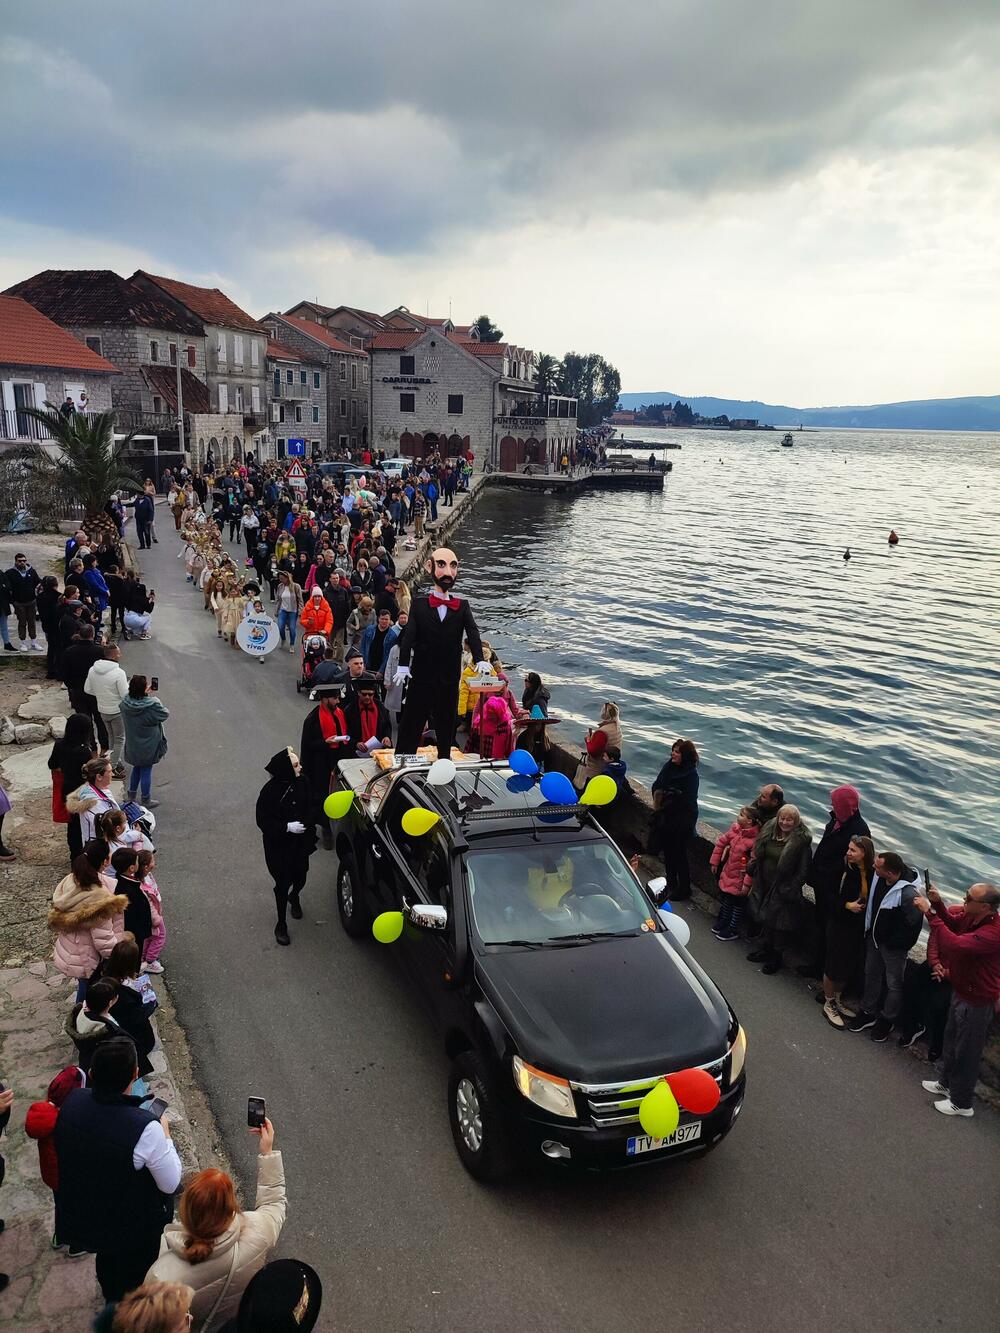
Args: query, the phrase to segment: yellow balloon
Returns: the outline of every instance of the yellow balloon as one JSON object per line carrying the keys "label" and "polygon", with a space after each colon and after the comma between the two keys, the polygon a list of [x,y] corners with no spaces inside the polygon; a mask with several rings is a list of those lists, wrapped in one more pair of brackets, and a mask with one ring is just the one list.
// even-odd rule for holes
{"label": "yellow balloon", "polygon": [[372,931],[375,940],[386,945],[395,942],[401,935],[403,928],[404,920],[402,912],[394,911],[382,912],[373,922]]}
{"label": "yellow balloon", "polygon": [[440,816],[432,811],[422,807],[413,807],[405,812],[402,817],[401,824],[403,832],[410,836],[415,837],[423,836],[433,828],[440,821]]}
{"label": "yellow balloon", "polygon": [[664,1081],[659,1081],[645,1096],[639,1104],[639,1121],[644,1132],[652,1138],[663,1139],[672,1134],[677,1128],[679,1121],[679,1106],[669,1085]]}
{"label": "yellow balloon", "polygon": [[617,787],[613,779],[604,773],[591,778],[579,799],[581,804],[601,806],[611,803],[617,795]]}
{"label": "yellow balloon", "polygon": [[354,792],[349,790],[339,790],[330,793],[325,799],[323,807],[325,815],[330,819],[337,820],[347,814],[354,801]]}

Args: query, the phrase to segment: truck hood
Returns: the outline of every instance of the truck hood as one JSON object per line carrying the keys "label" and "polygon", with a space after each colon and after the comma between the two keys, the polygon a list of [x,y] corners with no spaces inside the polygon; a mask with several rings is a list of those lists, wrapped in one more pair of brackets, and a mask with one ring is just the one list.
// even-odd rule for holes
{"label": "truck hood", "polygon": [[572,947],[533,949],[499,948],[478,956],[476,964],[480,985],[511,1033],[518,1055],[543,1070],[582,1083],[611,1083],[661,1074],[715,1060],[725,1053],[731,1017],[724,997],[691,956],[662,932],[599,940]]}

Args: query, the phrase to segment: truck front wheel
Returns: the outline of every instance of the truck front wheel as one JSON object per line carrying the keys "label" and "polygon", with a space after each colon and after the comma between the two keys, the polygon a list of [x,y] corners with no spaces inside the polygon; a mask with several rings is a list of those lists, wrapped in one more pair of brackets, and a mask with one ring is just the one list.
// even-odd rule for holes
{"label": "truck front wheel", "polygon": [[489,1183],[496,1183],[510,1176],[514,1166],[509,1133],[496,1092],[493,1077],[482,1057],[474,1051],[463,1051],[454,1059],[449,1078],[449,1114],[454,1143],[463,1165],[475,1179]]}
{"label": "truck front wheel", "polygon": [[355,860],[351,852],[344,852],[340,858],[337,880],[337,906],[342,928],[349,937],[359,939],[366,935],[370,927],[370,920],[361,898],[362,888]]}

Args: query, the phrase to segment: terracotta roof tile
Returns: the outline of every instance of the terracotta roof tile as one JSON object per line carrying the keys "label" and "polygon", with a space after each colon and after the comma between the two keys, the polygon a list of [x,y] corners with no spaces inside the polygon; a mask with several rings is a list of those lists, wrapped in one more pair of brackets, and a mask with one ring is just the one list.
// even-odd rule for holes
{"label": "terracotta roof tile", "polygon": [[[183,402],[185,413],[206,414],[211,411],[208,386],[185,367],[181,369]],[[176,367],[147,365],[142,368],[145,377],[153,391],[163,397],[171,409],[175,411],[177,406],[176,385]]]}
{"label": "terracotta roof tile", "polygon": [[286,315],[274,316],[279,321],[284,323],[296,331],[311,337],[317,342],[324,346],[333,350],[358,356],[366,356],[364,349],[353,347],[339,339],[333,332],[315,322],[298,317]]}
{"label": "terracotta roof tile", "polygon": [[0,365],[38,366],[114,375],[121,372],[111,362],[93,352],[84,344],[21,298],[14,296],[0,295]]}
{"label": "terracotta roof tile", "polygon": [[266,357],[274,359],[292,360],[300,363],[302,359],[298,353],[285,345],[270,339],[267,344]]}
{"label": "terracotta roof tile", "polygon": [[421,339],[425,334],[425,330],[392,329],[379,333],[372,338],[369,345],[371,350],[395,350],[406,349]]}
{"label": "terracotta roof tile", "polygon": [[510,347],[505,343],[491,343],[468,339],[456,339],[460,346],[474,355],[482,357],[502,357],[508,353]]}
{"label": "terracotta roof tile", "polygon": [[154,291],[148,290],[110,270],[45,270],[9,288],[6,294],[21,296],[49,318],[64,326],[109,326],[122,327],[134,325],[198,335],[205,333],[202,324],[192,316],[176,310],[172,304]]}
{"label": "terracotta roof tile", "polygon": [[217,288],[203,288],[165,277],[154,275],[138,270],[134,276],[144,278],[185,305],[206,323],[265,334],[267,330]]}

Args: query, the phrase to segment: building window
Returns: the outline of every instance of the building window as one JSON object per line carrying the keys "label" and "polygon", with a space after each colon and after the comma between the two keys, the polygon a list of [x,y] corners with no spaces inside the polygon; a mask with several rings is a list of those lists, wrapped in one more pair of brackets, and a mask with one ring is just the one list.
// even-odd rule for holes
{"label": "building window", "polygon": [[153,410],[154,414],[160,414],[162,411],[162,400],[160,396],[154,394],[153,399]]}
{"label": "building window", "polygon": [[412,355],[401,355],[399,359],[399,373],[402,375],[413,375],[415,372],[415,357]]}
{"label": "building window", "polygon": [[352,427],[356,427],[358,423],[358,404],[357,399],[351,399],[351,423]]}
{"label": "building window", "polygon": [[244,408],[244,387],[238,384],[235,388],[235,410],[238,412],[243,412]]}
{"label": "building window", "polygon": [[320,420],[320,411],[319,406],[313,405],[312,410],[312,420],[314,424],[318,424]]}
{"label": "building window", "polygon": [[178,351],[177,344],[173,343],[168,343],[169,358],[169,362],[171,366],[176,366],[178,362]]}
{"label": "building window", "polygon": [[244,346],[244,340],[242,335],[234,335],[234,365],[241,368],[243,364]]}
{"label": "building window", "polygon": [[250,346],[251,348],[251,364],[253,368],[259,368],[259,345],[255,340],[251,340]]}
{"label": "building window", "polygon": [[321,445],[321,441],[315,439],[310,441],[312,452],[313,450],[314,456],[320,449]]}
{"label": "building window", "polygon": [[367,385],[369,381],[369,368],[368,363],[366,360],[362,365],[362,382]]}
{"label": "building window", "polygon": [[307,385],[308,379],[307,372],[304,370],[300,370],[299,374],[300,378],[300,382],[303,386]]}
{"label": "building window", "polygon": [[401,413],[413,413],[415,410],[415,395],[411,393],[400,394],[399,409]]}
{"label": "building window", "polygon": [[217,360],[220,365],[225,365],[227,360],[227,355],[225,335],[221,332],[218,336],[217,347]]}
{"label": "building window", "polygon": [[251,385],[251,408],[254,413],[260,413],[260,389],[258,385]]}
{"label": "building window", "polygon": [[285,420],[285,407],[283,403],[278,405],[278,420],[279,424],[284,424]]}
{"label": "building window", "polygon": [[340,400],[340,414],[341,418],[347,418],[347,399],[342,397]]}
{"label": "building window", "polygon": [[188,345],[186,348],[187,367],[194,369],[196,366],[196,348],[192,345]]}
{"label": "building window", "polygon": [[318,371],[313,373],[313,388],[317,390],[321,388],[321,375]]}
{"label": "building window", "polygon": [[150,339],[149,348],[149,358],[151,363],[156,363],[159,359],[159,352],[158,341]]}
{"label": "building window", "polygon": [[347,375],[346,358],[341,357],[339,360],[339,377],[341,381],[346,381]]}
{"label": "building window", "polygon": [[286,442],[283,438],[279,438],[276,443],[277,458],[284,458],[286,455]]}
{"label": "building window", "polygon": [[294,371],[290,369],[286,371],[286,381],[289,385],[294,383]]}
{"label": "building window", "polygon": [[302,415],[302,409],[301,405],[296,405],[295,410],[295,419],[296,423],[301,423],[303,418]]}
{"label": "building window", "polygon": [[461,415],[464,411],[464,395],[460,394],[448,394],[448,413],[452,415]]}
{"label": "building window", "polygon": [[219,412],[223,414],[228,412],[228,384],[221,383],[218,387],[218,400]]}
{"label": "building window", "polygon": [[348,443],[348,436],[341,434],[339,437],[339,446],[341,450],[347,449]]}
{"label": "building window", "polygon": [[351,387],[356,390],[358,386],[358,365],[356,361],[352,361],[351,366]]}
{"label": "building window", "polygon": [[87,336],[85,339],[86,345],[91,351],[98,355],[103,355],[102,350],[101,336]]}

